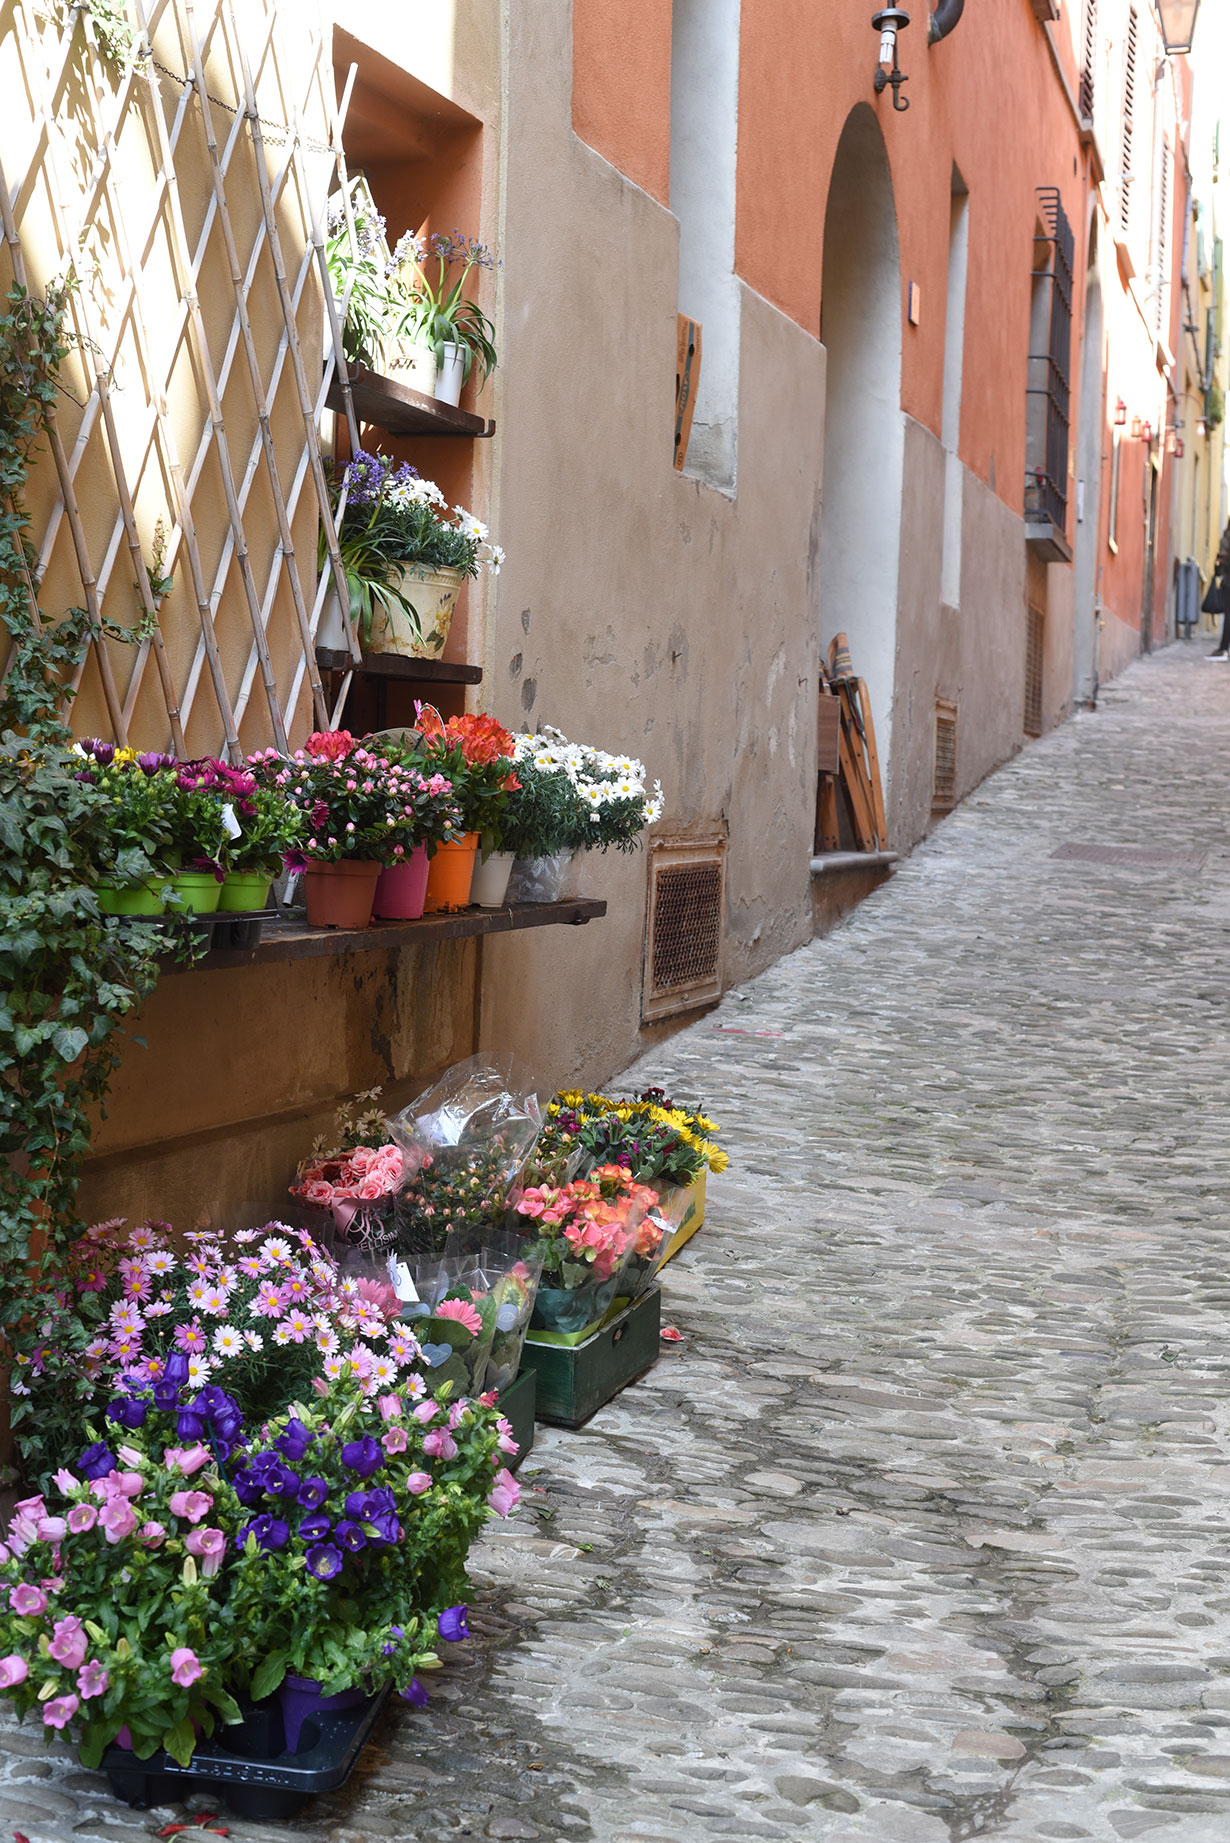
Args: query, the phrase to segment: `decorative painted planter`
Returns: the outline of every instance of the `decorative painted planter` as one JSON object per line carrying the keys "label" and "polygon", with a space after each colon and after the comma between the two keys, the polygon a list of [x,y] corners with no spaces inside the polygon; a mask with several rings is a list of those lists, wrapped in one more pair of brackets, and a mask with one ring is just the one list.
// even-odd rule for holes
{"label": "decorative painted planter", "polygon": [[533,1368],[536,1376],[536,1419],[549,1424],[576,1427],[588,1420],[594,1412],[648,1369],[659,1355],[661,1319],[661,1290],[656,1285],[613,1320],[577,1344],[544,1342],[536,1332],[529,1333],[523,1353],[523,1369]]}
{"label": "decorative painted planter", "polygon": [[99,885],[95,890],[101,912],[115,916],[158,916],[165,913],[165,904],[161,895],[161,885],[142,885],[134,887],[118,887]]}
{"label": "decorative painted planter", "polygon": [[223,1799],[236,1814],[255,1820],[295,1817],[310,1796],[336,1789],[347,1780],[391,1692],[387,1684],[375,1695],[347,1708],[315,1716],[304,1737],[310,1744],[298,1754],[286,1749],[281,1711],[276,1697],[247,1709],[242,1724],[218,1728],[213,1736],[200,1743],[186,1769],[162,1752],[142,1761],[116,1744],[106,1750],[101,1765],[116,1796],[131,1807],[144,1808],[186,1800],[195,1793],[208,1793],[211,1800]]}
{"label": "decorative painted planter", "polygon": [[414,658],[436,658],[442,654],[459,592],[464,579],[461,572],[455,569],[433,570],[422,564],[410,563],[402,567],[400,583],[394,585],[414,613],[413,618],[398,608],[374,606],[368,652]]}
{"label": "decorative painted planter", "polygon": [[479,835],[474,831],[458,841],[441,844],[431,859],[427,881],[424,913],[463,909],[469,906],[471,885]]}
{"label": "decorative painted planter", "polygon": [[514,854],[493,852],[485,860],[480,855],[475,864],[471,889],[471,902],[476,905],[489,908],[501,907],[505,902],[510,875],[514,861]]}
{"label": "decorative painted planter", "polygon": [[183,912],[199,915],[213,914],[217,911],[223,885],[212,871],[180,870],[175,872],[170,881],[177,900],[175,905]]}
{"label": "decorative painted planter", "polygon": [[452,406],[458,406],[464,381],[464,348],[457,344],[446,341],[443,345],[443,355],[439,366],[434,389],[435,398]]}
{"label": "decorative painted planter", "polygon": [[[707,1168],[703,1168],[698,1176],[686,1190],[689,1201],[686,1209],[671,1239],[663,1264],[673,1258],[702,1226],[705,1218],[706,1198]],[[671,1196],[678,1194],[678,1190],[664,1194],[663,1200],[665,1205]]]}
{"label": "decorative painted planter", "polygon": [[383,868],[377,883],[373,907],[374,915],[388,919],[417,919],[423,914],[430,863],[425,845],[420,845],[401,863]]}
{"label": "decorative painted planter", "polygon": [[559,900],[565,879],[571,874],[573,853],[567,851],[544,857],[516,859],[512,869],[506,899],[510,902],[553,902]]}
{"label": "decorative painted planter", "polygon": [[335,863],[311,864],[304,874],[304,891],[309,925],[344,929],[364,929],[370,925],[375,890],[382,868],[378,862],[345,859]]}
{"label": "decorative painted planter", "polygon": [[228,873],[222,885],[217,907],[220,912],[247,912],[265,909],[268,903],[272,879],[264,871],[233,871]]}

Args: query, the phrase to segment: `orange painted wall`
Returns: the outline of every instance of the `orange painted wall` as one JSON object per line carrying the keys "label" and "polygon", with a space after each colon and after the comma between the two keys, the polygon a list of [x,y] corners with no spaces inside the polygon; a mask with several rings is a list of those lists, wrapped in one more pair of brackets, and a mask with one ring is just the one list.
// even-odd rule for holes
{"label": "orange painted wall", "polygon": [[573,126],[579,137],[643,189],[664,204],[670,204],[670,77],[672,22],[671,0],[625,0],[617,8],[607,0],[573,0]]}
{"label": "orange painted wall", "polygon": [[[950,195],[954,161],[971,193],[960,457],[1018,511],[1023,500],[1025,369],[1030,287],[1030,243],[1039,185],[1057,185],[1078,246],[1073,305],[1082,301],[1085,171],[1077,131],[1028,0],[999,0],[995,6],[970,6],[950,39],[927,50],[923,8],[899,39],[909,110],[895,113],[888,89],[875,102],[888,152],[896,197],[903,288],[912,279],[921,288],[921,325],[904,327],[902,403],[907,413],[939,434],[941,408]],[[856,102],[871,100],[877,41],[864,11],[819,0],[743,0],[736,267],[746,281],[808,330],[820,331],[823,230],[829,175],[844,122]],[[1079,324],[1074,322],[1073,378],[1077,371]],[[1029,130],[1005,133],[1005,115]]]}

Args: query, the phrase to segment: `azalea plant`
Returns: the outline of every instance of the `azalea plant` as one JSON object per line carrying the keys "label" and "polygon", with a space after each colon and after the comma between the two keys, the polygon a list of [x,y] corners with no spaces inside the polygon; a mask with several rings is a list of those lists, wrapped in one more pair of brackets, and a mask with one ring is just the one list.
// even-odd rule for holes
{"label": "azalea plant", "polygon": [[[421,630],[411,597],[403,582],[404,565],[416,564],[430,570],[456,570],[464,577],[476,577],[484,566],[497,576],[505,556],[500,547],[491,543],[487,526],[462,506],[451,507],[435,482],[423,479],[409,463],[398,463],[386,454],[359,450],[336,476],[334,509],[338,514],[338,542],[349,593],[349,613],[363,647],[370,645],[375,608],[403,613],[415,631]],[[323,571],[328,561],[322,533],[319,565]]]}
{"label": "azalea plant", "polygon": [[513,760],[514,736],[491,715],[468,713],[442,720],[437,712],[420,704],[417,708],[417,724],[421,748],[428,763],[451,782],[460,806],[464,832],[479,832],[485,857],[494,847],[501,810],[520,786]]}
{"label": "azalea plant", "polygon": [[396,864],[422,841],[417,834],[425,800],[431,806],[433,831],[461,831],[458,809],[433,804],[452,792],[448,778],[440,773],[424,774],[419,769],[372,752],[346,731],[315,732],[289,760],[271,749],[248,758],[257,780],[287,798],[302,814],[304,835],[296,849],[301,866],[352,859]]}

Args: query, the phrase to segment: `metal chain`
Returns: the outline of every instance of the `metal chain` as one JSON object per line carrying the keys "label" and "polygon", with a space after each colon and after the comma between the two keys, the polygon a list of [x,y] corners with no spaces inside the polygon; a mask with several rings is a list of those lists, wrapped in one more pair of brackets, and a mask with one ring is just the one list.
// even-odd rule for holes
{"label": "metal chain", "polygon": [[[257,115],[265,138],[281,146],[296,138],[295,132],[288,124],[271,122]],[[147,61],[152,68],[182,88],[196,89],[197,85],[193,77],[177,73],[150,56]],[[336,152],[331,145],[303,135],[298,142],[310,152],[332,155]],[[210,92],[206,92],[209,102],[232,116],[243,113],[247,118],[247,111],[225,101]]]}

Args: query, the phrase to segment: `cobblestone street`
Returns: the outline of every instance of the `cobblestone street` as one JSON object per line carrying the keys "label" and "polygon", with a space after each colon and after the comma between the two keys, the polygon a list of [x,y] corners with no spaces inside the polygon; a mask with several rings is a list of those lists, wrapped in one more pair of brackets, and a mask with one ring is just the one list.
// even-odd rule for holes
{"label": "cobblestone street", "polygon": [[[1104,692],[1102,706],[1032,746],[969,798],[842,928],[782,962],[637,1067],[633,1076],[696,1096],[723,1128],[732,1168],[710,1184],[710,1222],[667,1273],[664,1316],[684,1334],[647,1377],[576,1434],[540,1430],[520,1516],[490,1532],[477,1553],[479,1645],[458,1648],[427,1712],[388,1717],[352,1786],[292,1827],[308,1843],[463,1836],[635,1843],[814,1838],[840,1843],[1040,1843],[1043,1838],[1221,1843],[1230,1835],[1230,1498],[1226,1092],[1230,1065],[1224,944],[1230,927],[1230,669],[1204,665],[1194,644],[1143,660]],[[8,1723],[0,1830],[46,1839],[152,1835],[174,1814],[129,1812],[99,1794],[100,1781]],[[230,1819],[240,1843],[289,1832]],[[1114,845],[1140,852],[1104,862],[1076,852]]]}

